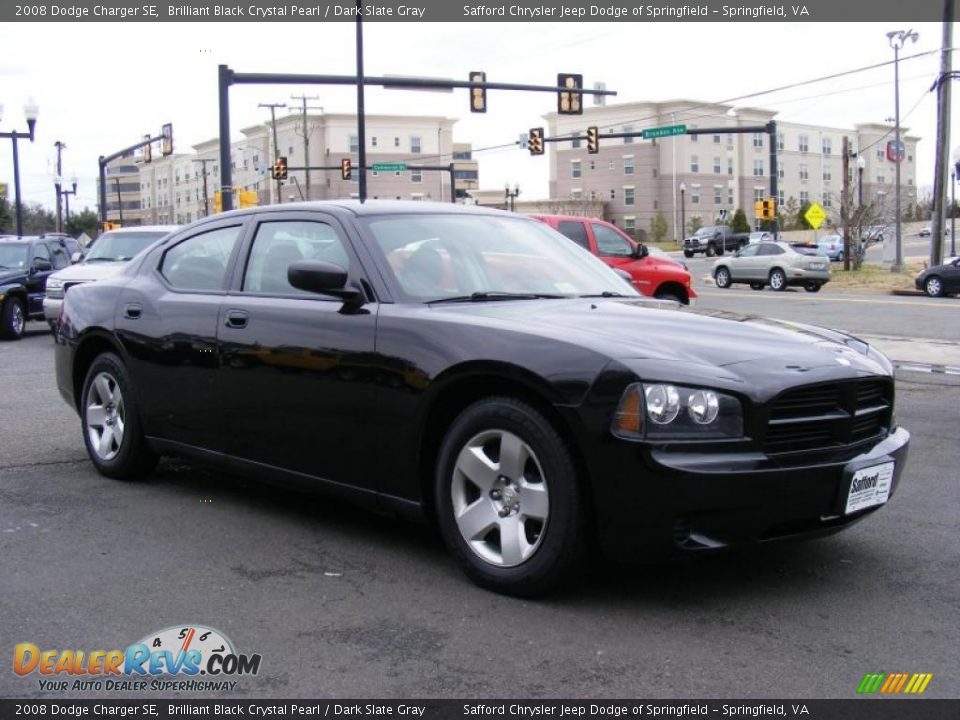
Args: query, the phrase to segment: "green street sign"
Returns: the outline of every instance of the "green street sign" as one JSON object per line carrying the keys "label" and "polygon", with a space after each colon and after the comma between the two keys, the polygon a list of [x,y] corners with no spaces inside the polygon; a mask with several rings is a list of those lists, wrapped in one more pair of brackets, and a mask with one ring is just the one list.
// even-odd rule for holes
{"label": "green street sign", "polygon": [[644,129],[642,132],[642,139],[652,139],[686,134],[687,130],[687,125],[674,125],[656,128]]}
{"label": "green street sign", "polygon": [[405,171],[409,168],[406,163],[374,163],[372,166],[372,170],[378,172],[392,172]]}

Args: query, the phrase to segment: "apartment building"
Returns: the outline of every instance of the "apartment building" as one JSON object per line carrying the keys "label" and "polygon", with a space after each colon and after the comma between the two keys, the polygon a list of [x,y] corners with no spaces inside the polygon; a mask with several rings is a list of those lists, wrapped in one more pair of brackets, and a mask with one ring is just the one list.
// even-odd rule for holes
{"label": "apartment building", "polygon": [[[327,113],[305,115],[295,113],[277,118],[275,132],[270,122],[240,129],[241,139],[231,143],[231,166],[233,187],[245,193],[234,197],[234,208],[252,200],[261,205],[296,201],[357,197],[359,192],[359,139],[356,115]],[[462,200],[479,185],[479,163],[473,159],[471,145],[453,141],[454,119],[434,116],[404,116],[366,115],[366,156],[368,168],[376,164],[407,164],[407,170],[367,170],[367,194],[369,198],[449,201]],[[185,223],[217,211],[215,197],[220,185],[219,141],[216,137],[193,146],[194,154],[171,155],[140,167],[141,202],[149,222]],[[272,164],[277,156],[287,157],[288,179],[279,183],[271,178]],[[354,169],[350,180],[341,179],[341,160],[350,158]],[[418,166],[436,166],[443,170],[422,169]],[[449,167],[453,165],[453,184]]]}
{"label": "apartment building", "polygon": [[[609,105],[585,108],[582,116],[547,114],[548,136],[584,135],[588,126],[598,126],[600,135],[599,154],[588,154],[584,140],[548,143],[551,199],[598,200],[604,203],[604,216],[628,230],[649,230],[651,220],[660,213],[668,221],[668,238],[682,238],[681,219],[709,224],[741,207],[752,218],[754,201],[770,196],[770,139],[767,133],[733,133],[730,128],[764,126],[778,115],[774,110],[681,100]],[[805,202],[819,202],[832,218],[839,215],[842,180],[842,139],[848,136],[852,153],[863,147],[863,202],[879,201],[892,211],[895,164],[886,157],[886,143],[893,138],[891,125],[866,124],[847,129],[777,121],[776,144],[779,207],[798,208]],[[901,166],[902,206],[916,203],[915,155],[918,137],[905,135],[906,156]],[[688,130],[709,130],[704,134],[687,134],[648,140],[637,138],[604,138],[604,135],[639,132],[645,128],[685,125]],[[852,182],[858,182],[857,157],[850,159]]]}

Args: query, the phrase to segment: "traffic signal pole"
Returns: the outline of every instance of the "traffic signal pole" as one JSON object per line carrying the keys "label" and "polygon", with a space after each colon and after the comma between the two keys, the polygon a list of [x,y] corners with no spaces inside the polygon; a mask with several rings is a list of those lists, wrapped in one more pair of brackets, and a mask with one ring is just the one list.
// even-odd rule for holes
{"label": "traffic signal pole", "polygon": [[106,195],[106,166],[114,160],[127,155],[141,148],[163,140],[165,136],[163,133],[155,137],[147,137],[142,141],[110,155],[98,157],[99,171],[99,182],[100,216],[101,226],[107,222]]}
{"label": "traffic signal pole", "polygon": [[[431,171],[444,172],[449,173],[449,177],[451,192],[451,202],[456,203],[455,168],[454,162],[447,165],[407,165],[407,170]],[[330,165],[316,166],[311,165],[307,166],[287,166],[287,171],[337,170],[342,170],[343,165]],[[367,166],[364,170],[373,170],[375,166]],[[359,169],[359,167],[351,166],[351,169]]]}

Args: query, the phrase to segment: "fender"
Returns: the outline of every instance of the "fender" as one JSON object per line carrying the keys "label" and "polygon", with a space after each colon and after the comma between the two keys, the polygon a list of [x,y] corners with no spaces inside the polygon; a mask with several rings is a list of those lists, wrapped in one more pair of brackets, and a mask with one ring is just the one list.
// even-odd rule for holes
{"label": "fender", "polygon": [[8,282],[10,283],[0,284],[0,300],[4,299],[9,294],[22,294],[25,298],[27,295],[27,290],[25,285],[19,282]]}

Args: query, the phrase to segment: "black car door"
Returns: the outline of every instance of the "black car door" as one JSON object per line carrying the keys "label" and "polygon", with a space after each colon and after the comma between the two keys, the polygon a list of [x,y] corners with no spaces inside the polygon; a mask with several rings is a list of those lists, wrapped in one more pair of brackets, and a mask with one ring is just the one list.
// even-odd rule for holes
{"label": "black car door", "polygon": [[340,299],[296,289],[287,280],[287,267],[296,260],[323,260],[347,268],[351,283],[358,284],[363,272],[346,233],[336,218],[317,212],[268,213],[258,217],[244,244],[243,261],[236,268],[232,291],[226,296],[217,333],[223,382],[217,405],[233,439],[232,454],[244,459],[363,488],[369,484],[363,467],[373,446],[364,434],[373,403],[374,353],[377,306],[373,301],[349,310]]}
{"label": "black car door", "polygon": [[53,269],[51,256],[48,248],[44,242],[36,242],[31,246],[29,262],[25,283],[28,298],[27,309],[28,317],[42,316],[46,282]]}
{"label": "black car door", "polygon": [[246,218],[242,216],[194,226],[153,251],[145,260],[140,272],[122,288],[116,309],[115,328],[128,353],[131,376],[140,399],[142,417],[147,435],[186,445],[222,452],[227,442],[218,407],[216,334],[221,306],[238,253]]}
{"label": "black car door", "polygon": [[943,276],[944,288],[944,292],[951,293],[956,293],[960,292],[960,258],[952,263],[945,266]]}

